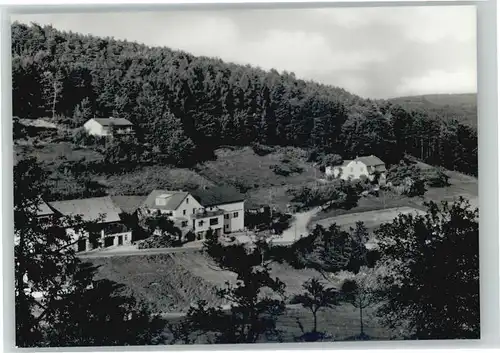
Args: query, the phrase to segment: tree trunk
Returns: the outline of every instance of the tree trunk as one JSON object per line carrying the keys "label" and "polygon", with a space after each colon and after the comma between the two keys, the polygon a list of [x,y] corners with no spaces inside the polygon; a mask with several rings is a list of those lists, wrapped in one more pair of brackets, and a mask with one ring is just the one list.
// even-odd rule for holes
{"label": "tree trunk", "polygon": [[54,120],[56,108],[57,96],[57,83],[56,80],[53,84],[54,94],[53,94],[52,111],[52,117]]}
{"label": "tree trunk", "polygon": [[360,331],[361,335],[364,335],[364,331],[363,318],[363,306],[361,302],[360,304]]}
{"label": "tree trunk", "polygon": [[317,311],[313,311],[313,328],[312,332],[315,333],[317,332]]}

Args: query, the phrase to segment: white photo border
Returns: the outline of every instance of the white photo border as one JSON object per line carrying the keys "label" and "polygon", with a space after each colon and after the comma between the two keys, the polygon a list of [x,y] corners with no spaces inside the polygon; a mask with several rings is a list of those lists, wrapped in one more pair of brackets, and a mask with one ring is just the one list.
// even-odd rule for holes
{"label": "white photo border", "polygon": [[[2,276],[0,296],[0,311],[3,315],[0,335],[3,351],[8,352],[16,350],[26,351],[93,352],[121,351],[128,352],[151,351],[257,351],[261,352],[281,350],[291,351],[298,350],[318,351],[333,350],[342,352],[397,351],[410,349],[416,351],[453,351],[460,349],[479,351],[500,347],[500,285],[499,198],[500,186],[498,102],[499,98],[498,79],[499,58],[496,49],[500,43],[497,25],[498,8],[495,0],[475,1],[456,1],[452,0],[432,1],[330,1],[326,0],[308,1],[223,0],[173,1],[164,0],[134,1],[91,0],[85,1],[39,0],[0,0],[1,10],[0,44],[2,60],[0,88],[1,95],[2,131],[0,138],[2,177],[1,189],[2,211],[0,215],[1,238],[0,263],[2,267]],[[14,349],[14,297],[13,214],[12,210],[13,194],[12,91],[10,37],[10,13],[92,12],[166,10],[192,10],[234,8],[281,8],[379,6],[418,6],[477,5],[477,38],[478,122],[480,238],[480,280],[481,340],[340,342],[299,344],[295,343],[243,345],[212,345],[125,347],[101,347],[50,349]]]}

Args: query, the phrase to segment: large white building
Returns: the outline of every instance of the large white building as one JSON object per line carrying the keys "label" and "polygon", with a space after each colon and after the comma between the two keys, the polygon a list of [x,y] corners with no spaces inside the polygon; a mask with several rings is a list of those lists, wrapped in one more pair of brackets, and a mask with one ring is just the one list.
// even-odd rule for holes
{"label": "large white building", "polygon": [[174,223],[184,234],[190,231],[194,232],[198,239],[204,239],[206,232],[210,229],[217,235],[239,231],[244,229],[244,197],[240,194],[232,191],[228,192],[226,188],[211,188],[196,191],[191,194],[183,191],[157,190],[152,191],[142,205],[139,212],[142,217],[152,216],[159,213],[168,215]]}

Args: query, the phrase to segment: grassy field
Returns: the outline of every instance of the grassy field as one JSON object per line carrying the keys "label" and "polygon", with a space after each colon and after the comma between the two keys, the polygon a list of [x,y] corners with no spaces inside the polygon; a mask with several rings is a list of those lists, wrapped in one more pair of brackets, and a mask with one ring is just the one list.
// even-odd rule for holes
{"label": "grassy field", "polygon": [[[216,184],[230,183],[249,189],[246,193],[248,204],[259,204],[264,203],[271,204],[283,210],[290,201],[290,196],[285,192],[289,187],[295,185],[303,185],[309,183],[314,183],[321,173],[313,164],[306,161],[306,152],[298,148],[276,148],[276,151],[265,156],[259,156],[249,147],[216,150],[217,159],[213,161],[208,161],[195,167],[198,173]],[[275,165],[300,168],[301,172],[293,173],[288,176],[278,175],[271,169]]]}
{"label": "grassy field", "polygon": [[[465,175],[461,173],[453,171],[447,171],[446,173],[449,177],[449,186],[441,188],[428,188],[424,196],[424,200],[438,202],[443,201],[452,202],[461,196],[469,200],[472,207],[478,207],[478,179],[472,176]],[[420,162],[416,164],[424,170],[432,167],[426,164]]]}
{"label": "grassy field", "polygon": [[[356,340],[360,333],[360,328],[359,311],[349,304],[344,304],[318,311],[318,320],[317,324],[318,331],[324,332],[330,337],[324,341],[351,341]],[[280,333],[281,342],[286,343],[298,342],[303,333],[302,328],[307,332],[311,330],[313,326],[313,318],[311,312],[298,305],[288,306],[283,315],[277,319],[277,329]],[[391,332],[380,325],[374,315],[373,309],[367,308],[364,312],[364,317],[363,322],[364,328],[364,332],[372,340],[391,340],[394,336]],[[177,324],[183,319],[179,317],[171,317],[166,321],[172,324]],[[275,340],[269,341],[266,337],[262,337],[257,343],[280,343]],[[205,339],[202,335],[196,343],[201,344],[206,343]],[[167,343],[170,342],[171,334],[166,330]]]}
{"label": "grassy field", "polygon": [[315,221],[310,223],[309,227],[312,228],[317,225],[321,225],[327,227],[334,223],[346,230],[348,230],[355,227],[356,222],[362,221],[370,233],[384,223],[390,222],[400,214],[421,214],[425,212],[422,210],[410,207],[398,207],[396,208],[392,208],[381,210],[366,211],[359,213],[345,214],[325,219]]}

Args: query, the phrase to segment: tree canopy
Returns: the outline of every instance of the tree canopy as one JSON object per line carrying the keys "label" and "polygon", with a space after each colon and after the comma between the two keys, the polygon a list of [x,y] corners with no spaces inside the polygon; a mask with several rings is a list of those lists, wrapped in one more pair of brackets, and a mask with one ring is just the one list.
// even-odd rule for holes
{"label": "tree canopy", "polygon": [[441,120],[423,111],[408,110],[390,102],[365,100],[340,88],[297,79],[293,73],[262,70],[258,68],[227,63],[217,59],[196,56],[162,47],[150,47],[136,43],[59,31],[52,27],[14,23],[12,29],[13,110],[15,116],[27,118],[50,117],[75,127],[90,116],[126,118],[133,123],[142,141],[156,147],[168,163],[183,164],[194,162],[192,156],[203,159],[213,157],[213,149],[223,145],[248,145],[254,143],[305,147],[323,154],[336,154],[348,159],[364,154],[375,154],[388,163],[397,162],[405,152],[427,162],[471,174],[477,175],[477,132],[472,128],[448,117]]}

